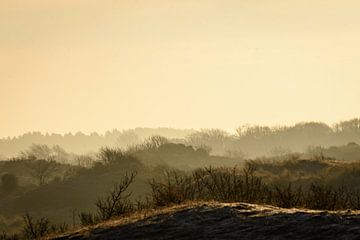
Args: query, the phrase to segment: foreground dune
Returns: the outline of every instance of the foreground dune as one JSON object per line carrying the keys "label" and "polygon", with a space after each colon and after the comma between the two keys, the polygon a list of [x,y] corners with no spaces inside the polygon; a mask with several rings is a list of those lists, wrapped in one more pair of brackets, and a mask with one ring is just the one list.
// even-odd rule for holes
{"label": "foreground dune", "polygon": [[359,239],[360,235],[360,211],[343,211],[339,212],[321,211],[316,211],[300,209],[286,209],[265,205],[261,205],[242,203],[233,203],[201,202],[199,203],[190,203],[162,209],[150,212],[148,211],[120,219],[106,222],[94,226],[81,229],[51,238],[55,240],[76,239],[194,239]]}

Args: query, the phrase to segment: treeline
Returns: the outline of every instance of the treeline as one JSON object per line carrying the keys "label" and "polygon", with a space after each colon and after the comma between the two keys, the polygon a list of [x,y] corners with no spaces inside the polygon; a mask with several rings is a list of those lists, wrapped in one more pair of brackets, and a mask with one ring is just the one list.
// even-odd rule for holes
{"label": "treeline", "polygon": [[263,156],[273,156],[286,155],[295,152],[305,152],[312,147],[328,147],[332,146],[345,145],[349,143],[360,143],[360,118],[340,122],[332,126],[318,122],[311,122],[299,123],[293,126],[284,126],[274,127],[245,125],[236,129],[236,134],[232,135],[224,131],[216,129],[200,131],[192,134],[187,137],[187,143],[193,146],[201,146],[210,149],[212,154],[230,156],[244,156],[248,158]]}
{"label": "treeline", "polygon": [[276,127],[249,125],[242,126],[236,129],[236,133],[231,134],[220,129],[184,130],[165,128],[152,129],[148,128],[139,128],[131,130],[121,131],[116,130],[110,131],[102,135],[95,133],[88,135],[81,133],[60,135],[54,134],[28,133],[19,137],[2,139],[0,141],[0,156],[3,155],[3,158],[16,156],[21,151],[27,148],[33,144],[45,144],[51,146],[59,146],[69,152],[77,154],[85,154],[96,151],[103,146],[126,148],[142,143],[147,138],[154,135],[159,135],[169,139],[172,143],[180,143],[197,148],[207,149],[213,155],[217,155],[229,157],[243,157],[250,158],[264,156],[286,155],[295,152],[305,152],[310,147],[318,146],[325,147],[345,145],[351,142],[360,143],[360,118],[350,120],[337,123],[332,126],[319,122],[307,122],[301,123],[291,126],[280,126]]}
{"label": "treeline", "polygon": [[125,148],[130,145],[135,145],[143,142],[147,138],[153,135],[160,135],[170,139],[184,138],[195,131],[191,130],[185,130],[166,128],[137,128],[133,129],[120,131],[115,129],[111,131],[107,131],[105,134],[101,134],[94,132],[90,134],[85,134],[80,132],[74,133],[76,134],[68,133],[63,135],[52,133],[52,134],[36,132],[27,133],[17,137],[9,137],[0,139],[0,158],[18,157],[18,153],[28,148],[33,144],[53,146],[59,146],[69,152],[77,154],[86,154],[90,152],[95,152],[100,148],[104,146]]}

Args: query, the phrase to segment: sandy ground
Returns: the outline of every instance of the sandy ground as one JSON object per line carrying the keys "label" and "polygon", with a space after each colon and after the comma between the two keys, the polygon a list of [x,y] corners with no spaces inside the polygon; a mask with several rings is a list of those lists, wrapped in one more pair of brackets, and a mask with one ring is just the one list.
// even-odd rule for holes
{"label": "sandy ground", "polygon": [[57,240],[72,239],[174,239],[360,239],[360,211],[344,211],[340,212],[320,211],[314,211],[302,209],[284,209],[266,205],[261,205],[241,203],[236,203],[232,204],[226,203],[206,202],[208,203],[190,203],[173,207],[158,210],[150,212],[146,212],[116,220],[109,221],[98,225],[81,229],[52,238]]}

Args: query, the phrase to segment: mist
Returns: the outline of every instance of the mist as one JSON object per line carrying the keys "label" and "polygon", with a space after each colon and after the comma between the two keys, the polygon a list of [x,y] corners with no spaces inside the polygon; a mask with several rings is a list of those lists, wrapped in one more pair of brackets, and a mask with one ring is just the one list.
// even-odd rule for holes
{"label": "mist", "polygon": [[287,0],[228,1],[214,0],[118,0],[67,0],[57,1],[35,0],[0,0],[0,240],[73,239],[295,239],[356,239],[360,234],[358,224],[360,205],[360,83],[359,78],[360,2],[352,0],[303,1]]}

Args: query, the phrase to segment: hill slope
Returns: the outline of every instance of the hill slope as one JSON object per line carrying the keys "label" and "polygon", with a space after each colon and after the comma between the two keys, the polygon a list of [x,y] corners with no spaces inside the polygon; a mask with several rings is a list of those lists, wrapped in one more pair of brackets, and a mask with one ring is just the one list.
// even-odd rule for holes
{"label": "hill slope", "polygon": [[261,205],[241,203],[231,204],[225,203],[208,202],[204,203],[191,203],[163,209],[107,222],[52,238],[53,240],[78,239],[357,239],[360,234],[360,211],[348,211],[338,212],[303,210],[301,209],[286,209],[265,205]]}

